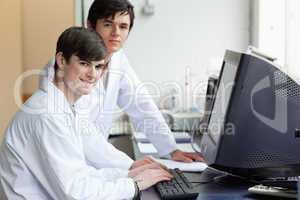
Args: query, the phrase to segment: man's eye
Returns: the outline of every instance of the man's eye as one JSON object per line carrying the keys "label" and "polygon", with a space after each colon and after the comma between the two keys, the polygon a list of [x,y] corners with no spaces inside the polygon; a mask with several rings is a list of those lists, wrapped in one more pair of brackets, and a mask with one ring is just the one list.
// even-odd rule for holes
{"label": "man's eye", "polygon": [[104,27],[110,27],[111,25],[111,23],[104,23]]}
{"label": "man's eye", "polygon": [[89,66],[89,63],[82,61],[78,62],[80,63],[80,65],[87,67]]}
{"label": "man's eye", "polygon": [[120,26],[120,29],[127,30],[128,28],[128,26],[123,25],[125,26]]}
{"label": "man's eye", "polygon": [[105,65],[99,64],[100,65],[96,65],[95,68],[98,70],[106,68],[105,67]]}

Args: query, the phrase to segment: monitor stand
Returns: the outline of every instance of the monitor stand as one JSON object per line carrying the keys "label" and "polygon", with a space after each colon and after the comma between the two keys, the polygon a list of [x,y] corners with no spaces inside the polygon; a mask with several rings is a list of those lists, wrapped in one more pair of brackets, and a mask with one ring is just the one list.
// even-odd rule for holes
{"label": "monitor stand", "polygon": [[214,182],[219,184],[223,184],[238,185],[238,186],[243,185],[253,185],[253,182],[252,182],[248,179],[243,178],[238,176],[236,176],[229,174],[224,174],[222,175],[217,176],[214,178]]}
{"label": "monitor stand", "polygon": [[199,182],[204,183],[214,182],[218,184],[235,185],[253,185],[253,181],[252,183],[249,179],[246,179],[242,177],[236,176],[226,173],[220,171],[209,167],[201,173]]}

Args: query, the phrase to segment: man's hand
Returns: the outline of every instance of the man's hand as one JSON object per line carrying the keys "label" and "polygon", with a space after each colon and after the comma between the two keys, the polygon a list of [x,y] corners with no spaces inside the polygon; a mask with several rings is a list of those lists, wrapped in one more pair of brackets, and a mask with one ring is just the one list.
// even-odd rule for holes
{"label": "man's hand", "polygon": [[150,164],[147,164],[137,167],[133,169],[129,170],[128,177],[131,177],[132,178],[136,176],[142,172],[148,169],[161,169],[166,171],[169,172],[167,168],[163,165],[157,162],[154,162]]}
{"label": "man's hand", "polygon": [[[133,169],[142,167],[143,166],[151,164],[156,164],[157,167],[158,166],[163,169],[168,170],[168,168],[164,165],[156,161],[150,157],[148,156],[146,156],[142,159],[138,160],[133,163],[129,169],[129,170],[133,170]],[[156,166],[154,165],[152,165],[154,166]]]}
{"label": "man's hand", "polygon": [[134,162],[133,163],[130,168],[131,169],[129,170],[134,169],[141,166],[153,163],[156,163],[156,161],[155,161],[151,158],[147,156],[142,159],[138,160]]}
{"label": "man's hand", "polygon": [[165,166],[155,161],[149,157],[145,157],[144,159],[140,160],[134,162],[127,176],[133,178],[136,183],[137,183],[140,190],[144,190],[161,181],[168,181],[173,177]]}
{"label": "man's hand", "polygon": [[133,178],[134,180],[137,184],[140,190],[144,190],[159,182],[163,181],[167,181],[171,180],[172,176],[168,171],[160,168],[161,169],[147,169],[141,172]]}
{"label": "man's hand", "polygon": [[178,161],[185,162],[189,163],[195,161],[203,162],[204,160],[202,156],[200,155],[202,154],[196,153],[190,153],[184,152],[180,150],[176,149],[178,150],[173,151],[171,154],[172,161],[173,160]]}

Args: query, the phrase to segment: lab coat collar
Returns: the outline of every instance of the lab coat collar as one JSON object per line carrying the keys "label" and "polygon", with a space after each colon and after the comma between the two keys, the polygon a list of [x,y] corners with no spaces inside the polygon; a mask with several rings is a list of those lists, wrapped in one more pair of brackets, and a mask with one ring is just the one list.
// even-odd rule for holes
{"label": "lab coat collar", "polygon": [[73,110],[71,108],[72,105],[67,101],[67,99],[62,91],[57,88],[52,81],[47,81],[47,85],[46,89],[44,88],[42,88],[40,89],[47,93],[48,112],[54,114],[65,113],[72,114],[73,112]]}
{"label": "lab coat collar", "polygon": [[41,73],[40,77],[39,78],[39,88],[45,91],[47,91],[48,87],[48,82],[52,82],[54,77],[55,71],[54,73],[55,69],[54,71],[55,58],[54,57],[49,60],[49,61],[45,66]]}

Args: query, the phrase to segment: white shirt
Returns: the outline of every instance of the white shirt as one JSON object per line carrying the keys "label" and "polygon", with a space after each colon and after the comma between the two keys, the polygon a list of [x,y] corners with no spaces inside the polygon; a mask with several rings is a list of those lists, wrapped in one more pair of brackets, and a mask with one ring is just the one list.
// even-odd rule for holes
{"label": "white shirt", "polygon": [[21,110],[17,113],[6,131],[4,139],[0,149],[0,191],[2,190],[6,193],[6,198],[16,200],[22,199],[35,200],[57,200],[82,199],[86,200],[113,199],[128,199],[134,197],[135,189],[133,179],[127,177],[128,173],[126,169],[110,168],[114,166],[122,166],[122,159],[128,159],[127,164],[133,161],[123,153],[114,148],[111,144],[107,142],[103,136],[93,123],[86,119],[87,115],[79,113],[75,108],[71,108],[63,93],[50,82],[47,87],[47,91],[39,89],[23,106]]}
{"label": "white shirt", "polygon": [[[105,87],[100,80],[95,90],[94,95],[90,95],[78,102],[77,107],[81,107],[83,111],[89,115],[89,119],[94,122],[104,135],[105,138],[108,138],[109,129],[111,128],[112,122],[118,107],[127,113],[136,130],[140,132],[144,132],[158,151],[161,156],[164,156],[177,149],[175,139],[169,134],[170,130],[161,114],[145,87],[141,87],[142,85],[136,74],[130,65],[126,56],[122,50],[121,50],[113,54],[110,62],[108,75]],[[40,80],[40,88],[46,88],[45,81],[53,79],[54,71],[54,59],[46,65],[44,73]],[[104,96],[103,102],[93,104],[90,102],[97,102],[100,96]]]}

